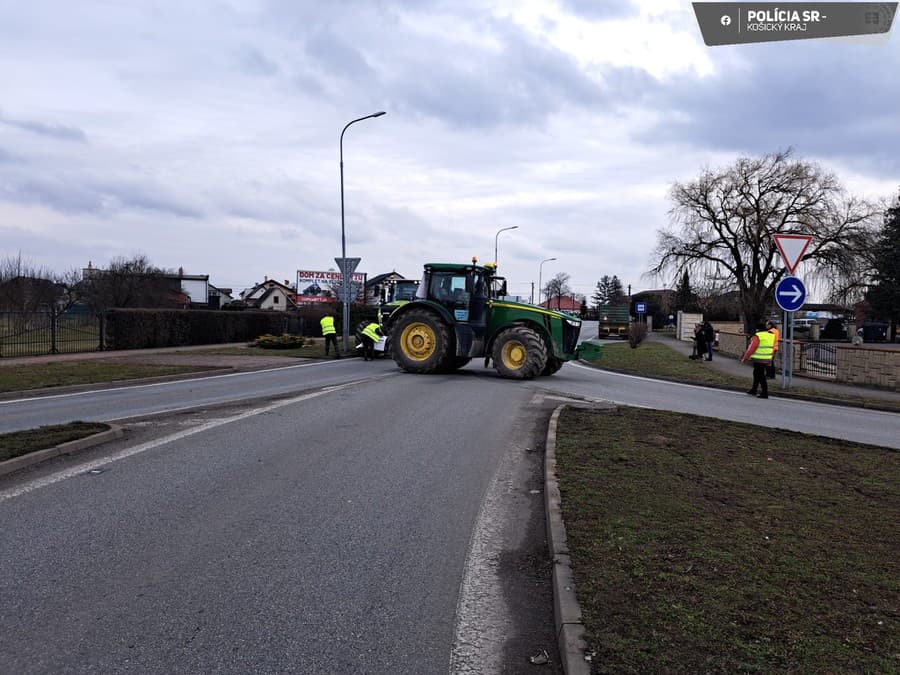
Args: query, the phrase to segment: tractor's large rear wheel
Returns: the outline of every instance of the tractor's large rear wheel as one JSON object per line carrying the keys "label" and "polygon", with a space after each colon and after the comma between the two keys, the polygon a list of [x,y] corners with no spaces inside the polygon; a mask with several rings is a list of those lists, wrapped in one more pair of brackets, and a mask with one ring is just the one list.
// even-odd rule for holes
{"label": "tractor's large rear wheel", "polygon": [[453,357],[451,332],[449,327],[436,313],[426,310],[417,309],[411,311],[392,323],[391,338],[392,347],[391,352],[396,363],[407,372],[427,374],[445,370]]}
{"label": "tractor's large rear wheel", "polygon": [[505,330],[495,339],[492,352],[492,358],[495,368],[501,376],[514,379],[531,379],[541,374],[547,363],[547,353],[546,346],[539,334],[532,329],[524,326],[515,326]]}

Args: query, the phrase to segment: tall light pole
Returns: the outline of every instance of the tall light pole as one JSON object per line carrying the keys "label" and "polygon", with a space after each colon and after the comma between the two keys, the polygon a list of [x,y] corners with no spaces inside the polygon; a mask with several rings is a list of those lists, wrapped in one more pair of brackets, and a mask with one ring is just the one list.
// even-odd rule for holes
{"label": "tall light pole", "polygon": [[518,225],[515,226],[505,227],[498,230],[495,236],[495,248],[494,265],[496,266],[498,262],[498,237],[501,232],[514,229],[518,229]]}
{"label": "tall light pole", "polygon": [[539,272],[538,295],[538,305],[542,304],[541,303],[542,287],[541,283],[542,277],[542,267],[545,262],[558,260],[554,257],[541,261],[539,268]]}
{"label": "tall light pole", "polygon": [[[342,257],[345,267],[347,258],[346,251],[344,196],[343,151],[343,139],[345,131],[353,124],[368,119],[382,116],[386,114],[383,110],[351,121],[345,125],[340,136],[340,183],[341,205],[341,225]],[[346,354],[349,350],[349,296],[350,274],[345,274],[345,270],[341,269],[344,296],[342,298],[342,332],[343,350]]]}

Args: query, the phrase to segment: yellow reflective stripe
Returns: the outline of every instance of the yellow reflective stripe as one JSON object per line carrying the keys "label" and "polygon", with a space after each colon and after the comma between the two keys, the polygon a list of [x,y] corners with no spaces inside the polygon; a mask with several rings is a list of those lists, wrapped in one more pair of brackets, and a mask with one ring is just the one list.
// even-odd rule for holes
{"label": "yellow reflective stripe", "polygon": [[515,305],[506,303],[499,301],[489,301],[488,306],[497,307],[503,307],[513,309],[530,311],[549,315],[560,318],[566,318],[580,321],[579,317],[573,317],[565,315],[560,312],[552,311],[538,307]]}

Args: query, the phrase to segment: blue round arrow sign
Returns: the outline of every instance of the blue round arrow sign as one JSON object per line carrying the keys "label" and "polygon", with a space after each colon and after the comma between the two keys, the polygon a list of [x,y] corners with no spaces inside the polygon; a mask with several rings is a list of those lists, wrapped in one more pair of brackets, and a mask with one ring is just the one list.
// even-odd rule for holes
{"label": "blue round arrow sign", "polygon": [[788,276],[781,279],[776,287],[775,294],[775,298],[777,303],[783,310],[791,312],[795,311],[800,308],[804,304],[806,296],[806,290],[804,285],[800,279],[792,276]]}

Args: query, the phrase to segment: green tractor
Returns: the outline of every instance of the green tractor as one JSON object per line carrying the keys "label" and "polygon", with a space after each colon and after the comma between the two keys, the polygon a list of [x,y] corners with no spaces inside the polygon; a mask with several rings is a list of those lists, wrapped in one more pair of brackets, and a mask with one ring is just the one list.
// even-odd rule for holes
{"label": "green tractor", "polygon": [[484,357],[486,368],[491,360],[501,376],[514,379],[528,379],[557,372],[566,361],[577,357],[577,346],[581,324],[580,319],[533,305],[502,300],[506,294],[505,279],[496,276],[493,265],[478,266],[474,258],[472,264],[426,264],[416,298],[395,309],[385,329],[390,332],[393,358],[404,371],[415,373],[448,372],[465,366],[471,359]]}

